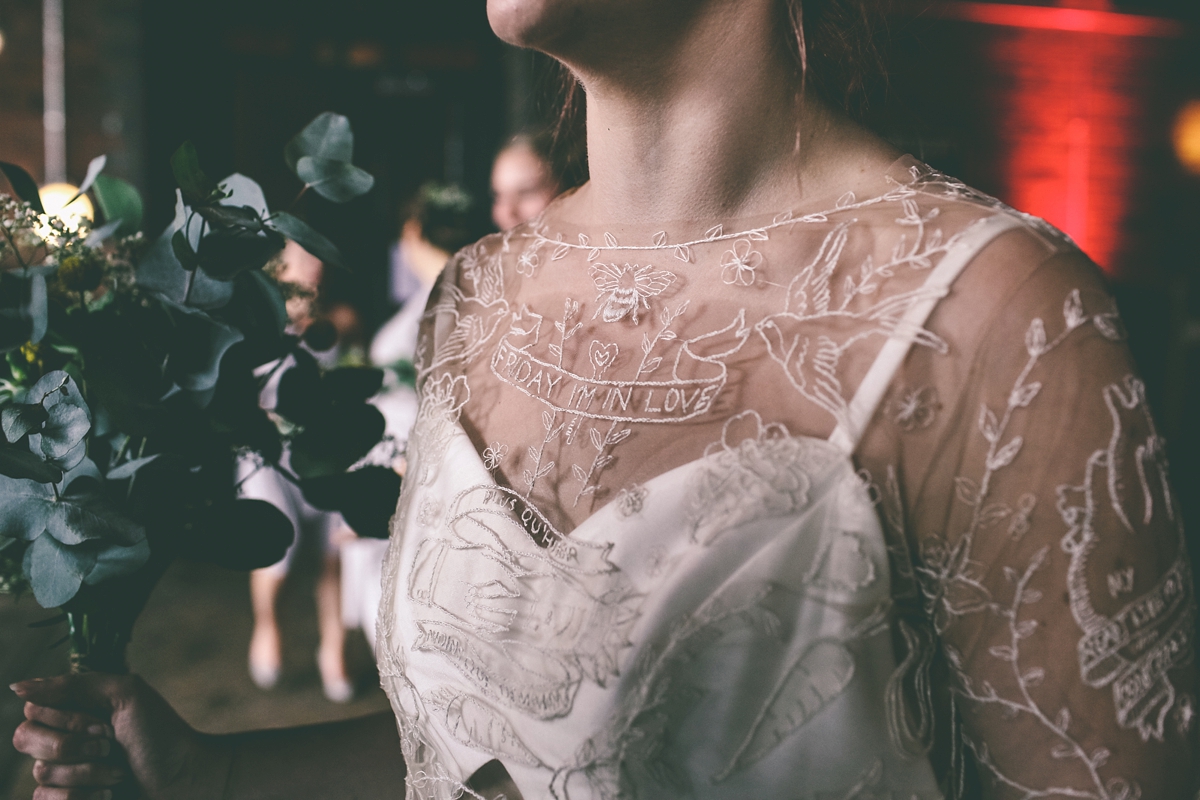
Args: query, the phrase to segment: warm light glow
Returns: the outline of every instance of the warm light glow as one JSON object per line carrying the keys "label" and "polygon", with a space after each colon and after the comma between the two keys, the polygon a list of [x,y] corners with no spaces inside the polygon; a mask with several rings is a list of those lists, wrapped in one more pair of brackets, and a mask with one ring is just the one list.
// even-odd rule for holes
{"label": "warm light glow", "polygon": [[1069,32],[1090,33],[1130,37],[1177,38],[1185,35],[1184,26],[1175,20],[1098,10],[982,2],[970,2],[966,0],[918,0],[910,5],[919,14],[944,19],[952,19],[1001,26]]}
{"label": "warm light glow", "polygon": [[1186,170],[1194,174],[1200,175],[1200,100],[1192,100],[1185,104],[1179,113],[1176,119],[1173,132],[1173,143],[1177,157]]}
{"label": "warm light glow", "polygon": [[0,28],[0,53],[3,53],[4,48],[5,44],[5,38],[4,31]]}
{"label": "warm light glow", "polygon": [[81,195],[67,206],[67,202],[79,192],[78,187],[65,183],[51,183],[39,189],[39,195],[43,206],[48,216],[57,216],[72,230],[78,227],[81,221],[85,219],[91,222],[94,218],[94,208],[89,198],[85,195]]}

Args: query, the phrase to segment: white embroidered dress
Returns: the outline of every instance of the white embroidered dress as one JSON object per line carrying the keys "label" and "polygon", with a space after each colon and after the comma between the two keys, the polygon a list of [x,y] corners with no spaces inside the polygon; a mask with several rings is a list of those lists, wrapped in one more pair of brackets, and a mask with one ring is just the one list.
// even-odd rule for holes
{"label": "white embroidered dress", "polygon": [[879,177],[812,209],[743,224],[658,231],[576,229],[546,219],[467,248],[448,267],[429,305],[418,367],[421,401],[384,574],[377,658],[401,731],[410,798],[455,798],[478,767],[499,758],[525,798],[934,798],[981,791],[1012,797],[1132,798],[1172,784],[1165,765],[1185,770],[1191,730],[1192,580],[1165,477],[1165,457],[1120,339],[1119,323],[1093,269],[1062,235],[906,158]]}

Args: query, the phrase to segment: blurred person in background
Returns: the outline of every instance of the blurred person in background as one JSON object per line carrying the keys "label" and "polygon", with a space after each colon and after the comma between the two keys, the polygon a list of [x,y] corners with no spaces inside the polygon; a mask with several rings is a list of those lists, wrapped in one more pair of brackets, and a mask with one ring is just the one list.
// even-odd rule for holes
{"label": "blurred person in background", "polygon": [[517,134],[497,154],[491,173],[492,220],[502,232],[528,221],[539,215],[562,189],[560,180],[555,172],[551,149],[553,142],[548,135]]}
{"label": "blurred person in background", "polygon": [[[301,547],[313,543],[321,550],[321,563],[315,590],[320,644],[316,656],[324,693],[332,702],[348,702],[353,696],[353,686],[347,675],[344,654],[345,632],[341,621],[339,545],[353,535],[339,514],[315,509],[305,501],[298,487],[271,467],[252,457],[243,457],[238,464],[239,494],[246,498],[266,500],[281,510],[292,522],[296,538],[282,560],[274,565],[254,571],[249,575],[254,624],[249,650],[249,672],[255,684],[263,689],[273,688],[279,681],[283,666],[283,637],[277,615],[278,597]],[[288,241],[275,266],[275,276],[285,289],[290,334],[303,335],[314,323],[326,325],[336,332],[337,323],[317,322],[318,299],[324,270],[322,262],[294,242]],[[274,374],[260,396],[260,405],[269,410],[275,407],[279,376],[285,371],[275,361],[259,369]],[[313,354],[324,368],[336,366],[339,350],[334,346]],[[354,322],[343,319],[342,326],[353,327]]]}
{"label": "blurred person in background", "polygon": [[[405,206],[398,251],[403,254],[400,284],[408,288],[402,308],[380,328],[370,344],[369,357],[372,364],[385,370],[384,388],[372,401],[380,409],[386,420],[385,442],[367,459],[384,460],[403,476],[405,467],[403,454],[417,411],[414,361],[419,327],[431,289],[451,254],[475,239],[480,234],[473,222],[477,205],[472,196],[456,184],[430,182],[422,185],[413,199]],[[381,568],[387,541],[359,538],[347,541],[342,548],[342,622],[347,629],[361,628],[374,651],[375,624],[380,596]]]}

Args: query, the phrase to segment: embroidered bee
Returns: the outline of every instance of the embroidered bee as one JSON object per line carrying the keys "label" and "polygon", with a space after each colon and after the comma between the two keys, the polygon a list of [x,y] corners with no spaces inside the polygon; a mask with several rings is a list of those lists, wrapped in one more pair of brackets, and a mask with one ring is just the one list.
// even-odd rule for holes
{"label": "embroidered bee", "polygon": [[654,269],[652,265],[641,266],[627,264],[620,266],[615,264],[597,264],[591,267],[590,274],[599,292],[597,300],[603,302],[593,318],[599,316],[606,322],[616,322],[628,316],[636,326],[640,309],[649,309],[648,298],[662,294],[677,278],[673,273]]}

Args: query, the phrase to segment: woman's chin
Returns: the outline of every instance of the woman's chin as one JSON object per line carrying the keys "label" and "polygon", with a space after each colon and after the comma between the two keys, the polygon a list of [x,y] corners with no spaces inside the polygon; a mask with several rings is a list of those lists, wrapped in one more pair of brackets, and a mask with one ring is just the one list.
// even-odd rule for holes
{"label": "woman's chin", "polygon": [[541,50],[553,53],[557,43],[577,37],[582,29],[582,17],[577,0],[487,0],[487,9],[490,25],[500,39],[515,46]]}

